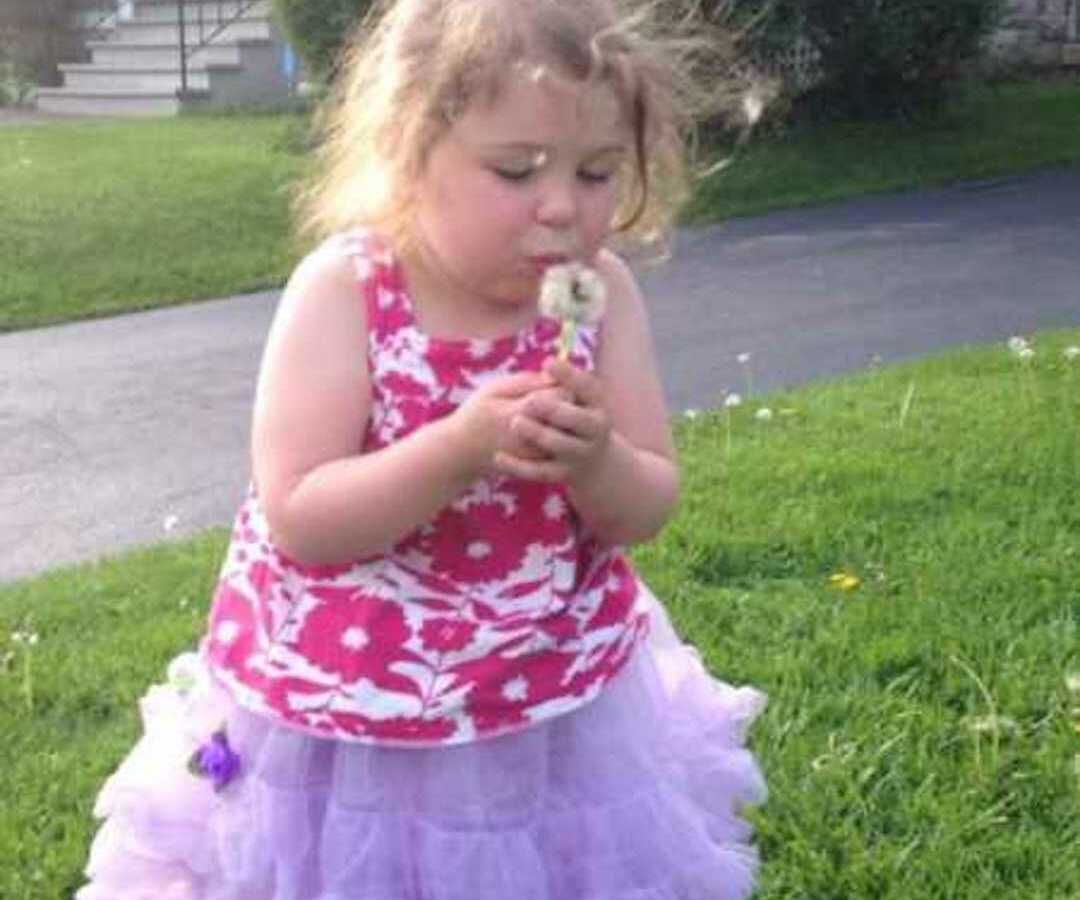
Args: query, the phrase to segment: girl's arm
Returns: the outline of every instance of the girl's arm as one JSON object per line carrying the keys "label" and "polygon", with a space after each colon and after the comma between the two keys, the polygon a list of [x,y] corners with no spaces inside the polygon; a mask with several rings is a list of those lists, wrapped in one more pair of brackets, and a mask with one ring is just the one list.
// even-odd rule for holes
{"label": "girl's arm", "polygon": [[547,451],[554,458],[549,461],[524,460],[502,452],[496,458],[503,471],[522,477],[567,483],[571,499],[587,527],[602,540],[616,545],[644,541],[654,536],[672,512],[679,492],[678,468],[643,299],[627,266],[612,253],[602,252],[595,263],[606,284],[609,297],[595,376],[563,363],[548,363],[547,372],[575,401],[567,402],[549,392],[532,396],[510,426],[517,437]]}
{"label": "girl's arm", "polygon": [[252,449],[255,484],[276,544],[288,555],[307,564],[340,564],[380,553],[435,515],[486,469],[522,396],[548,381],[538,373],[517,374],[481,389],[453,415],[423,427],[388,448],[361,454],[371,406],[365,301],[348,259],[318,255],[306,258],[289,280],[267,341],[255,400]]}

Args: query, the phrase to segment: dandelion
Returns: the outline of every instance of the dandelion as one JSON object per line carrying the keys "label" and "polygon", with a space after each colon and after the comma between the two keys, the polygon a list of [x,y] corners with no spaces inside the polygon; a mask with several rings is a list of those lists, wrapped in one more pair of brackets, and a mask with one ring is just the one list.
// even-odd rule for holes
{"label": "dandelion", "polygon": [[1020,336],[1013,336],[1008,339],[1007,344],[1008,349],[1015,354],[1019,354],[1023,350],[1029,348],[1029,342],[1024,338]]}
{"label": "dandelion", "polygon": [[1080,673],[1071,673],[1065,676],[1065,683],[1068,690],[1073,693],[1080,693]]}
{"label": "dandelion", "polygon": [[995,714],[991,714],[984,716],[969,719],[968,727],[976,733],[1001,734],[1008,734],[1015,733],[1018,729],[1017,723],[1009,717]]}
{"label": "dandelion", "polygon": [[543,315],[561,320],[562,328],[559,339],[558,359],[564,360],[568,358],[575,339],[578,325],[597,321],[603,316],[606,300],[606,291],[603,281],[594,270],[578,262],[550,267],[545,273],[540,289],[539,308]]}
{"label": "dandelion", "polygon": [[771,409],[767,407],[760,407],[755,413],[755,419],[762,422],[766,422],[771,421],[773,417],[773,413]]}
{"label": "dandelion", "polygon": [[752,383],[752,375],[749,364],[752,355],[748,352],[743,352],[736,356],[738,363],[743,367],[744,371],[746,386],[746,392],[748,396],[753,394]]}
{"label": "dandelion", "polygon": [[742,397],[737,393],[732,392],[732,393],[727,394],[724,400],[724,408],[731,409],[740,406],[742,403]]}
{"label": "dandelion", "polygon": [[171,533],[178,525],[180,521],[178,515],[169,515],[164,519],[163,528],[166,533]]}
{"label": "dandelion", "polygon": [[850,573],[843,571],[839,571],[829,576],[828,583],[831,588],[845,592],[850,592],[856,590],[861,584],[861,580],[856,576]]}
{"label": "dandelion", "polygon": [[22,692],[25,698],[27,709],[32,713],[34,706],[34,696],[31,661],[32,649],[39,643],[39,635],[35,632],[18,630],[11,633],[11,641],[22,648],[23,662]]}
{"label": "dandelion", "polygon": [[732,410],[742,404],[742,397],[737,393],[733,392],[729,392],[725,397],[723,402],[725,427],[725,451],[727,455],[730,455],[732,444]]}
{"label": "dandelion", "polygon": [[1034,349],[1028,346],[1022,348],[1017,352],[1017,356],[1023,361],[1030,361],[1035,355]]}
{"label": "dandelion", "polygon": [[686,419],[691,420],[698,418],[699,414],[699,410],[693,408],[689,408],[684,411],[683,415]]}
{"label": "dandelion", "polygon": [[1064,358],[1068,361],[1072,361],[1080,357],[1080,346],[1070,345],[1064,349],[1063,354]]}

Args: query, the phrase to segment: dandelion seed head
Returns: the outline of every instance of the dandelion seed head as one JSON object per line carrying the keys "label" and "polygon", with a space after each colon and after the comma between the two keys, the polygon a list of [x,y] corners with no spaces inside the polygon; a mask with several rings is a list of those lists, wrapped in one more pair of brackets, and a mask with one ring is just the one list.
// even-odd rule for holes
{"label": "dandelion seed head", "polygon": [[1029,346],[1025,346],[1018,351],[1017,355],[1021,360],[1026,361],[1031,360],[1035,355],[1034,349]]}
{"label": "dandelion seed head", "polygon": [[606,302],[606,288],[600,276],[592,269],[579,263],[571,263],[548,268],[541,284],[538,306],[542,314],[552,318],[571,321],[579,324],[598,321],[603,315]]}
{"label": "dandelion seed head", "polygon": [[1080,346],[1070,345],[1064,349],[1063,354],[1066,360],[1072,361],[1079,357],[1080,357]]}
{"label": "dandelion seed head", "polygon": [[1013,336],[1008,339],[1007,344],[1008,349],[1012,352],[1018,354],[1024,349],[1029,346],[1028,341],[1024,338],[1020,336]]}
{"label": "dandelion seed head", "polygon": [[968,723],[969,729],[977,733],[989,733],[993,734],[1006,733],[1014,733],[1019,729],[1016,721],[1006,716],[994,715],[971,718]]}
{"label": "dandelion seed head", "polygon": [[724,400],[724,406],[729,409],[740,406],[742,403],[742,396],[734,392],[727,395]]}
{"label": "dandelion seed head", "polygon": [[761,407],[755,413],[755,417],[758,421],[767,422],[773,419],[773,413],[771,409],[767,407]]}
{"label": "dandelion seed head", "polygon": [[751,354],[748,352],[744,352],[739,354],[738,354],[736,358],[739,363],[744,365],[748,363],[751,358]]}

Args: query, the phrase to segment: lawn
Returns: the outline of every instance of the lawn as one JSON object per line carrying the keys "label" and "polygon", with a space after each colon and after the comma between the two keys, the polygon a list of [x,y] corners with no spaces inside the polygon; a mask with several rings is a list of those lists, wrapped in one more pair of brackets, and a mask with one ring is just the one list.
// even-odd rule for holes
{"label": "lawn", "polygon": [[[961,350],[915,363],[879,369],[679,420],[677,429],[685,476],[684,502],[659,541],[634,552],[641,571],[714,672],[735,683],[753,683],[769,693],[771,703],[751,734],[770,783],[771,798],[754,816],[765,864],[759,900],[1074,900],[1080,892],[1080,695],[1074,683],[1080,672],[1080,357],[1066,349],[1080,344],[1080,330],[1035,335],[1029,360],[999,346]],[[6,814],[0,821],[0,895],[11,900],[47,900],[71,896],[92,835],[92,797],[139,733],[135,701],[172,655],[191,646],[201,629],[226,535],[215,533],[0,588],[0,760],[7,782]]]}
{"label": "lawn", "polygon": [[[303,119],[292,114],[275,117],[192,117],[136,122],[53,123],[0,130],[0,332],[281,286],[301,253],[288,236],[288,192],[306,165]],[[854,196],[1080,162],[1080,81],[970,87],[942,120],[917,126],[889,125],[794,128],[753,141],[723,168],[698,184],[686,221],[702,222]]]}

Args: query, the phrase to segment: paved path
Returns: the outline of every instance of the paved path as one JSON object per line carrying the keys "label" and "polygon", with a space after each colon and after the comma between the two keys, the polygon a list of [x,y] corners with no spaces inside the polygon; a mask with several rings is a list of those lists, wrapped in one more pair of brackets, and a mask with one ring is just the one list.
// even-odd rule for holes
{"label": "paved path", "polygon": [[[713,405],[725,389],[742,389],[737,353],[751,352],[755,389],[765,390],[864,367],[875,355],[887,362],[914,357],[949,345],[1002,340],[1012,334],[1063,325],[1080,326],[1080,168],[936,191],[897,195],[739,221],[682,234],[673,263],[644,275],[664,379],[673,410]],[[277,294],[268,293],[0,337],[0,581],[228,522],[246,486],[248,414],[260,350]]]}

